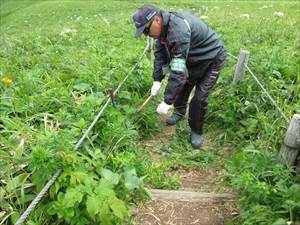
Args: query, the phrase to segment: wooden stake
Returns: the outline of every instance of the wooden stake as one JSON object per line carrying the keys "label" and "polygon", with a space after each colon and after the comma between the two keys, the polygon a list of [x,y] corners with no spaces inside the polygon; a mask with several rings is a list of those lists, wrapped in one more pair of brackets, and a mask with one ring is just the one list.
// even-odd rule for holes
{"label": "wooden stake", "polygon": [[245,69],[246,69],[245,64],[247,65],[248,60],[250,52],[249,54],[249,52],[245,50],[241,50],[240,53],[238,61],[235,72],[234,76],[233,83],[238,83],[241,79],[242,81],[243,75],[244,77]]}
{"label": "wooden stake", "polygon": [[300,153],[300,114],[295,114],[291,120],[287,131],[285,137],[284,142],[281,147],[278,157],[280,161],[288,165],[294,166],[296,163],[297,158]]}

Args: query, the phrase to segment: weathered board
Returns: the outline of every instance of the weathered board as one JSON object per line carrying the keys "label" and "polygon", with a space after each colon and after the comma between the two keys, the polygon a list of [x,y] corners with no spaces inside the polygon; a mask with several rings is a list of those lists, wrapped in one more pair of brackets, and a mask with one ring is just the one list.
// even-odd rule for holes
{"label": "weathered board", "polygon": [[203,192],[183,191],[169,190],[151,189],[150,191],[152,195],[152,199],[155,200],[172,200],[184,202],[206,202],[215,203],[229,201],[234,201],[238,200],[238,196],[234,194],[228,193],[211,193]]}
{"label": "weathered board", "polygon": [[234,73],[233,83],[237,83],[242,80],[243,77],[245,73],[246,67],[244,66],[248,64],[247,63],[249,58],[249,52],[245,50],[241,50],[240,53],[238,61],[236,66],[235,75]]}
{"label": "weathered board", "polygon": [[284,142],[281,147],[278,158],[282,162],[292,166],[296,164],[297,158],[299,156],[300,152],[300,114],[295,114],[291,120],[287,131],[285,137]]}

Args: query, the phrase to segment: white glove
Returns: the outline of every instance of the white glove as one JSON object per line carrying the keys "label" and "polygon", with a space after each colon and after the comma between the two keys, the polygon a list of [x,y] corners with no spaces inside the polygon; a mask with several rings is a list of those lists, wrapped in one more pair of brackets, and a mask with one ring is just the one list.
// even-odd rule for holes
{"label": "white glove", "polygon": [[159,104],[157,108],[157,112],[161,115],[167,114],[168,110],[173,106],[171,105],[166,104],[163,100],[163,102]]}
{"label": "white glove", "polygon": [[151,89],[151,94],[152,96],[156,96],[158,94],[161,87],[161,82],[155,81],[154,80],[153,85]]}

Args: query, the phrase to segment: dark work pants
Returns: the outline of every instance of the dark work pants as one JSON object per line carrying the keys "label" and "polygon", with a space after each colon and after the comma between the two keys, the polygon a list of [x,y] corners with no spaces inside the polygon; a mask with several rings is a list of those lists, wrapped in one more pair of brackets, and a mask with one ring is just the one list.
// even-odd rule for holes
{"label": "dark work pants", "polygon": [[188,101],[191,92],[194,86],[196,86],[195,93],[189,105],[189,125],[191,130],[199,134],[203,134],[203,126],[205,118],[207,111],[208,101],[208,97],[212,90],[219,76],[221,70],[224,66],[226,58],[226,52],[219,54],[213,59],[209,61],[205,61],[200,64],[201,70],[200,74],[196,75],[200,78],[192,80],[193,81],[188,80],[185,85],[181,92],[176,99],[174,106],[175,110],[175,114],[185,115]]}

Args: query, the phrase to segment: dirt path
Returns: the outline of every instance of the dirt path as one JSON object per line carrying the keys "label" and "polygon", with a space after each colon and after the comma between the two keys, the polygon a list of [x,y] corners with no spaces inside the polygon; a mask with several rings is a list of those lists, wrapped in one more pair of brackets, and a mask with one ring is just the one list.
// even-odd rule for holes
{"label": "dirt path", "polygon": [[152,201],[147,204],[145,208],[139,208],[137,213],[133,224],[144,225],[221,225],[226,224],[227,218],[235,218],[238,214],[233,206],[232,207],[233,203],[196,203],[172,201]]}
{"label": "dirt path", "polygon": [[[144,205],[133,209],[133,224],[136,225],[205,225],[221,225],[226,224],[227,220],[235,221],[238,215],[238,210],[237,201],[199,201],[194,202],[182,200],[169,200],[155,199],[149,201]],[[230,188],[221,184],[224,178],[224,171],[222,167],[214,167],[212,166],[184,168],[178,167],[175,165],[169,173],[175,174],[179,177],[181,184],[179,190],[198,192],[219,193],[234,193]],[[153,147],[160,145],[167,145],[171,142],[170,138],[176,134],[176,126],[165,126],[165,118],[162,118],[161,131],[153,139],[141,144],[148,149],[150,154],[155,161],[164,160],[161,155],[152,151]],[[208,137],[206,139],[202,151],[209,151],[213,146]],[[226,158],[230,155],[229,151],[220,151],[221,156]]]}

